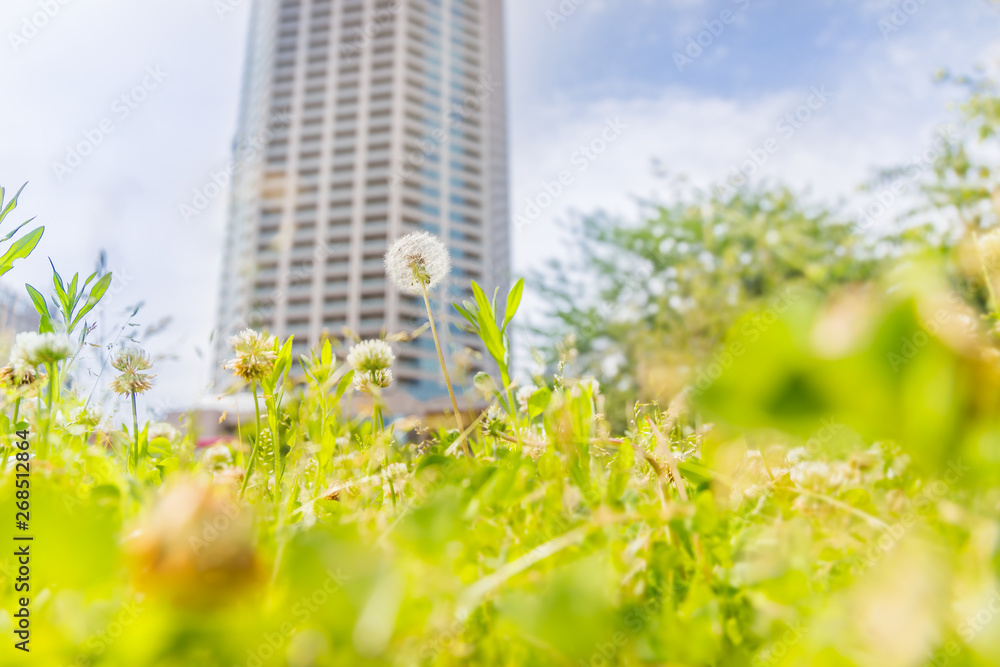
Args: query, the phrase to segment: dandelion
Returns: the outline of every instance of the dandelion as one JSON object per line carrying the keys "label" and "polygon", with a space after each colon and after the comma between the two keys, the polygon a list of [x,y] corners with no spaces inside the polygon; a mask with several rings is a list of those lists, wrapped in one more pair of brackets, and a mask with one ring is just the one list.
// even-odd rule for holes
{"label": "dandelion", "polygon": [[273,349],[275,340],[251,329],[246,329],[239,334],[230,338],[230,344],[237,356],[226,364],[226,368],[245,381],[251,383],[258,383],[268,376],[273,369],[276,359],[276,354]]}
{"label": "dandelion", "polygon": [[406,294],[420,296],[425,288],[429,290],[438,285],[450,272],[450,258],[446,246],[435,236],[426,232],[416,232],[402,237],[391,246],[384,258],[387,275],[400,291]]}
{"label": "dandelion", "polygon": [[381,340],[367,340],[354,345],[350,350],[347,357],[347,362],[359,372],[383,371],[390,368],[395,360],[395,356],[389,344]]}
{"label": "dandelion", "polygon": [[462,432],[462,420],[436,328],[428,293],[446,277],[450,270],[450,259],[447,248],[437,237],[426,232],[419,232],[403,236],[390,247],[385,256],[386,274],[403,294],[419,295],[423,297],[432,334],[459,432]]}
{"label": "dandelion", "polygon": [[139,435],[136,402],[136,395],[147,392],[151,387],[152,376],[141,372],[152,368],[152,363],[148,355],[143,351],[136,348],[125,347],[121,349],[111,364],[120,374],[111,382],[111,388],[114,392],[124,396],[130,396],[132,409],[133,423],[133,451],[128,454],[133,472],[138,471],[140,453],[139,444]]}

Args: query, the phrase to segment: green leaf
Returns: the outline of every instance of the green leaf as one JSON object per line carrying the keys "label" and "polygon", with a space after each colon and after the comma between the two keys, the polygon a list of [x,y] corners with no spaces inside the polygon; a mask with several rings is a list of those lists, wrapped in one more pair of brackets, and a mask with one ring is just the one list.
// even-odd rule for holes
{"label": "green leaf", "polygon": [[351,369],[342,377],[338,383],[336,391],[336,400],[340,400],[346,392],[353,381],[355,370]]}
{"label": "green leaf", "polygon": [[22,223],[9,233],[0,240],[0,242],[4,242],[8,240],[14,236],[18,231],[31,222],[36,219],[34,217]]}
{"label": "green leaf", "polygon": [[329,339],[325,339],[321,352],[320,362],[324,370],[329,371],[332,365],[333,361],[332,345]]}
{"label": "green leaf", "polygon": [[529,419],[533,419],[544,413],[551,399],[552,393],[548,387],[542,387],[535,391],[528,399],[528,411]]}
{"label": "green leaf", "polygon": [[74,329],[79,321],[92,310],[96,306],[108,289],[112,280],[112,273],[109,272],[98,281],[94,286],[91,291],[87,301],[73,320],[72,324],[68,327],[71,332]]}
{"label": "green leaf", "polygon": [[[71,310],[73,306],[70,296],[67,292],[63,282],[50,257],[49,261],[53,272],[53,282],[58,300],[62,306],[64,315],[71,316]],[[75,296],[75,289],[72,294]]]}
{"label": "green leaf", "polygon": [[[28,184],[24,183],[12,199],[0,211],[0,225],[10,212],[11,213],[16,206],[19,197],[21,193]],[[0,188],[0,206],[2,206],[3,194],[3,190]]]}
{"label": "green leaf", "polygon": [[25,287],[38,313],[43,316],[49,317],[49,313],[47,303],[45,297],[36,289],[27,283]]}
{"label": "green leaf", "polygon": [[506,311],[503,326],[501,332],[505,333],[507,327],[515,315],[522,299],[524,286],[524,278],[517,281],[508,294],[505,309]]}
{"label": "green leaf", "polygon": [[44,232],[44,227],[39,227],[34,230],[14,243],[10,248],[0,259],[0,277],[11,270],[15,261],[27,257],[34,250],[41,238]]}
{"label": "green leaf", "polygon": [[478,328],[478,323],[475,317],[468,309],[457,303],[452,303],[453,307],[474,327]]}
{"label": "green leaf", "polygon": [[505,350],[500,331],[496,323],[494,312],[484,292],[476,282],[472,281],[473,292],[479,308],[477,314],[479,329],[479,334],[491,355],[502,369],[506,368],[505,359]]}

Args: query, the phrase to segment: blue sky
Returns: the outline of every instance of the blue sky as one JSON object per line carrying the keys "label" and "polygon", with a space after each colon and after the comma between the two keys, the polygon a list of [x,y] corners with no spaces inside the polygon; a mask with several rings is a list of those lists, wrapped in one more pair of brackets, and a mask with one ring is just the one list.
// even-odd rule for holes
{"label": "blue sky", "polygon": [[[755,178],[786,182],[830,201],[850,196],[875,166],[896,164],[929,144],[935,128],[948,120],[955,91],[933,84],[930,76],[938,66],[965,73],[980,63],[996,68],[1000,58],[1000,7],[985,0],[907,0],[916,11],[885,37],[878,22],[892,15],[894,1],[690,0],[509,0],[507,4],[513,212],[522,216],[562,171],[572,177],[561,193],[514,233],[514,255],[519,273],[567,251],[558,223],[578,212],[602,209],[628,216],[634,209],[634,197],[663,195],[663,184],[650,167],[655,157],[671,172],[705,185],[725,177],[768,139],[779,137],[779,148]],[[161,406],[201,393],[209,376],[205,357],[215,305],[226,197],[219,197],[195,220],[185,223],[177,211],[227,163],[235,126],[249,0],[225,0],[234,10],[220,17],[210,0],[173,0],[169,3],[89,0],[4,0],[0,9],[0,71],[4,72],[5,103],[0,106],[0,184],[12,188],[29,179],[22,210],[49,226],[38,253],[8,277],[37,283],[48,281],[48,256],[64,271],[89,271],[101,248],[120,277],[105,309],[109,322],[141,299],[145,323],[173,316],[173,325],[151,345],[156,352],[177,358],[158,364]],[[832,93],[791,138],[778,135],[775,123],[807,102],[816,86]],[[733,20],[707,42],[702,53],[680,72],[673,56],[728,9]],[[58,173],[69,147],[104,124],[112,129],[72,173]],[[29,40],[11,43],[43,3],[60,8]],[[580,166],[579,148],[611,135],[603,151]],[[553,26],[548,14],[561,6],[576,8]]]}

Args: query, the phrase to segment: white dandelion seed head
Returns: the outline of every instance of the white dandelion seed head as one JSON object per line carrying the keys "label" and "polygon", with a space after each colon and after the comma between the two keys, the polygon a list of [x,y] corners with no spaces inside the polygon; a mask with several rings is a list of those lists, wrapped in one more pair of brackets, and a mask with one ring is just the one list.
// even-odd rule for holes
{"label": "white dandelion seed head", "polygon": [[355,389],[364,393],[374,394],[381,390],[390,386],[393,380],[392,370],[388,369],[379,369],[381,370],[360,371],[356,371],[353,380]]}
{"label": "white dandelion seed head", "polygon": [[411,295],[422,295],[422,283],[430,291],[450,273],[450,258],[447,247],[438,237],[427,232],[415,232],[401,237],[390,247],[384,258],[387,275],[401,292]]}
{"label": "white dandelion seed head", "polygon": [[346,358],[347,362],[360,373],[364,371],[377,371],[390,368],[395,360],[395,356],[389,344],[382,340],[365,340],[352,346]]}
{"label": "white dandelion seed head", "polygon": [[61,333],[45,333],[23,332],[16,335],[14,344],[11,350],[10,362],[15,374],[22,376],[40,365],[56,363],[72,356],[75,352],[75,347],[68,335]]}

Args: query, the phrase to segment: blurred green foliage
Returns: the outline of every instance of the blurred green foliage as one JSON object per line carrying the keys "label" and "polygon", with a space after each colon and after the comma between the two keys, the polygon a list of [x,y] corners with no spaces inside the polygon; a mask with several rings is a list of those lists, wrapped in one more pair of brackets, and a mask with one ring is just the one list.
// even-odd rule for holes
{"label": "blurred green foliage", "polygon": [[[19,428],[36,452],[39,420],[51,418],[51,457],[31,459],[31,654],[13,650],[16,563],[6,554],[0,564],[0,665],[332,666],[889,665],[1000,665],[1000,382],[994,299],[1000,249],[982,229],[950,225],[961,208],[938,208],[932,225],[913,220],[892,240],[867,241],[830,213],[802,205],[786,191],[759,191],[660,207],[648,229],[593,227],[605,250],[591,257],[606,300],[632,313],[632,321],[600,313],[601,304],[560,311],[566,327],[578,327],[576,363],[585,368],[614,352],[627,358],[612,379],[611,397],[566,365],[513,395],[503,378],[476,378],[493,403],[463,434],[399,419],[386,428],[350,410],[350,373],[326,345],[301,362],[306,380],[290,380],[286,354],[266,387],[267,429],[243,422],[238,439],[203,448],[164,423],[142,427],[140,470],[130,475],[124,462],[130,436],[83,404],[90,387],[71,386],[46,407],[36,385],[3,384],[0,542],[13,545]],[[604,417],[612,401],[633,404],[619,428]],[[484,310],[502,334],[495,305],[482,299],[471,319],[481,325]],[[614,272],[641,269],[649,261],[650,275],[635,280]],[[253,444],[259,445],[259,467],[245,472]],[[503,335],[493,355],[508,359]],[[976,200],[987,216],[984,188]]]}

